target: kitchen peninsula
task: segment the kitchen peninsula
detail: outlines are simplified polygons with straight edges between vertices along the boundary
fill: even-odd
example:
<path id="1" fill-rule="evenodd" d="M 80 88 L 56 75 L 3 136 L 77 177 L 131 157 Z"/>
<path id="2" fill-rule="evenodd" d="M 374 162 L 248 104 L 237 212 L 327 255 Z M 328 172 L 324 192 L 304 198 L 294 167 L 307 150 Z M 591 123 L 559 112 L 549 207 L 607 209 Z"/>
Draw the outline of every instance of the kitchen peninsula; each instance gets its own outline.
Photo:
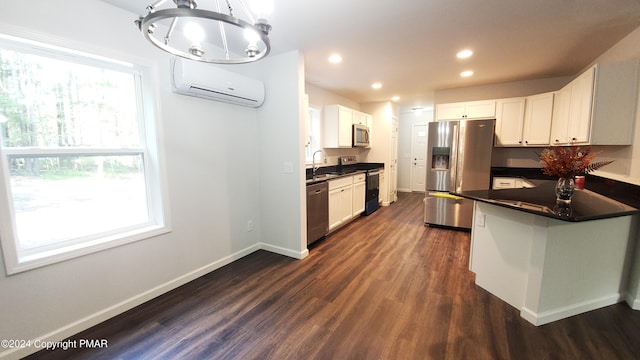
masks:
<path id="1" fill-rule="evenodd" d="M 535 325 L 540 325 L 616 303 L 622 300 L 627 283 L 630 255 L 636 234 L 633 218 L 640 212 L 636 209 L 588 190 L 577 190 L 568 206 L 556 204 L 554 188 L 555 181 L 541 181 L 536 187 L 523 189 L 482 190 L 463 192 L 456 195 L 475 200 L 470 259 L 470 270 L 476 274 L 476 284 L 520 310 L 523 318 Z"/>

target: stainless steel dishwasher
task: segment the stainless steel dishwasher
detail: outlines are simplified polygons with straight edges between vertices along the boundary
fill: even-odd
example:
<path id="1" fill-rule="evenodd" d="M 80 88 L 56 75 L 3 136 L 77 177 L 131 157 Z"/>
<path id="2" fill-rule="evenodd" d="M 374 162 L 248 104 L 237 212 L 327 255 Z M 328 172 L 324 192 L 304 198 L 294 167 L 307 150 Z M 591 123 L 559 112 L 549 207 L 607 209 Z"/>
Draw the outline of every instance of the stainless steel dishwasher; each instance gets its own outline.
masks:
<path id="1" fill-rule="evenodd" d="M 307 196 L 307 244 L 310 244 L 322 238 L 328 233 L 329 227 L 328 191 L 328 181 L 318 183 L 306 186 Z"/>

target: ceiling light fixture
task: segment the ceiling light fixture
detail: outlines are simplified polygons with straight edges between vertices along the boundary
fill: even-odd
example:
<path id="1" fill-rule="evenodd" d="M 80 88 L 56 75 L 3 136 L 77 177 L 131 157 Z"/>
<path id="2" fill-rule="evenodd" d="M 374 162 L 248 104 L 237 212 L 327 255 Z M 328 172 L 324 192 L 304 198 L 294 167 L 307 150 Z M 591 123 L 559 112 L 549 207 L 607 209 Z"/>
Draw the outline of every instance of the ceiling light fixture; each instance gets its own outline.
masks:
<path id="1" fill-rule="evenodd" d="M 271 30 L 271 26 L 264 17 L 271 11 L 269 5 L 256 13 L 257 17 L 256 21 L 244 0 L 233 0 L 242 10 L 249 20 L 242 20 L 234 15 L 234 9 L 230 0 L 215 0 L 216 11 L 197 9 L 197 0 L 173 0 L 176 8 L 157 9 L 168 0 L 159 0 L 145 8 L 149 11 L 146 16 L 141 16 L 134 22 L 147 40 L 157 47 L 174 55 L 197 61 L 222 64 L 237 64 L 257 61 L 268 55 L 271 49 L 270 41 L 268 35 Z M 228 10 L 228 14 L 221 13 L 220 1 Z M 160 28 L 166 30 L 161 34 Z"/>
<path id="2" fill-rule="evenodd" d="M 473 55 L 473 51 L 468 49 L 466 49 L 457 53 L 456 57 L 461 59 L 465 59 L 470 57 Z"/>
<path id="3" fill-rule="evenodd" d="M 394 96 L 390 99 L 395 102 L 396 102 L 400 100 L 400 96 Z"/>
<path id="4" fill-rule="evenodd" d="M 474 73 L 473 71 L 469 70 L 465 71 L 464 71 L 460 73 L 460 76 L 463 77 L 469 77 L 473 75 Z"/>
<path id="5" fill-rule="evenodd" d="M 382 88 L 382 84 L 378 82 L 374 83 L 370 86 L 374 89 L 378 89 Z"/>
<path id="6" fill-rule="evenodd" d="M 341 63 L 343 59 L 342 59 L 341 55 L 337 54 L 332 54 L 328 59 L 329 62 L 335 64 Z"/>

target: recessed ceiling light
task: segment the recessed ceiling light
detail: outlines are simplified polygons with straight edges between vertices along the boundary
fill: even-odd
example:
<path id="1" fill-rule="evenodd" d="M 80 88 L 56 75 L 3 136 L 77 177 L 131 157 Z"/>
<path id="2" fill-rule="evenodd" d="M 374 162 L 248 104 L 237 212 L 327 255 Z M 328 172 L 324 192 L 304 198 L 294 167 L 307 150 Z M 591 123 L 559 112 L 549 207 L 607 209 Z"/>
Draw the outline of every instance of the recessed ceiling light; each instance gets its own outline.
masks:
<path id="1" fill-rule="evenodd" d="M 390 99 L 395 102 L 396 102 L 400 100 L 400 97 L 398 96 L 394 96 Z"/>
<path id="2" fill-rule="evenodd" d="M 474 73 L 473 71 L 469 70 L 465 71 L 464 71 L 460 73 L 460 76 L 465 77 L 469 77 L 473 75 Z"/>
<path id="3" fill-rule="evenodd" d="M 382 88 L 382 84 L 378 82 L 374 83 L 371 85 L 373 89 L 378 89 Z"/>
<path id="4" fill-rule="evenodd" d="M 335 64 L 337 64 L 342 62 L 342 58 L 341 55 L 337 54 L 332 54 L 328 59 L 329 62 Z"/>
<path id="5" fill-rule="evenodd" d="M 471 57 L 473 55 L 473 51 L 468 49 L 465 49 L 457 53 L 457 58 L 464 59 Z"/>

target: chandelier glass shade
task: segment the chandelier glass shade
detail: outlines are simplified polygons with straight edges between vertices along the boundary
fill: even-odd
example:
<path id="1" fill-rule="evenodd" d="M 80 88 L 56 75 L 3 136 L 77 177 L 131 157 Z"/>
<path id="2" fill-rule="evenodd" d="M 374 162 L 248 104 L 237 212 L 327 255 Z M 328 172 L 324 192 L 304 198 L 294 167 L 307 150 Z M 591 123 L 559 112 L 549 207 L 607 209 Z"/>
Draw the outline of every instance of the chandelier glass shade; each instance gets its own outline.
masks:
<path id="1" fill-rule="evenodd" d="M 140 16 L 135 22 L 139 29 L 147 40 L 157 47 L 174 55 L 197 61 L 222 64 L 236 64 L 252 62 L 263 58 L 269 54 L 271 47 L 268 35 L 272 28 L 264 18 L 254 19 L 253 15 L 243 0 L 233 0 L 246 16 L 247 20 L 241 19 L 234 14 L 235 10 L 230 0 L 208 0 L 207 2 L 216 8 L 216 11 L 198 9 L 196 0 L 173 0 L 175 7 L 158 8 L 168 0 L 159 0 L 147 7 L 148 12 L 147 16 Z M 229 13 L 223 13 L 221 8 L 225 9 Z"/>

